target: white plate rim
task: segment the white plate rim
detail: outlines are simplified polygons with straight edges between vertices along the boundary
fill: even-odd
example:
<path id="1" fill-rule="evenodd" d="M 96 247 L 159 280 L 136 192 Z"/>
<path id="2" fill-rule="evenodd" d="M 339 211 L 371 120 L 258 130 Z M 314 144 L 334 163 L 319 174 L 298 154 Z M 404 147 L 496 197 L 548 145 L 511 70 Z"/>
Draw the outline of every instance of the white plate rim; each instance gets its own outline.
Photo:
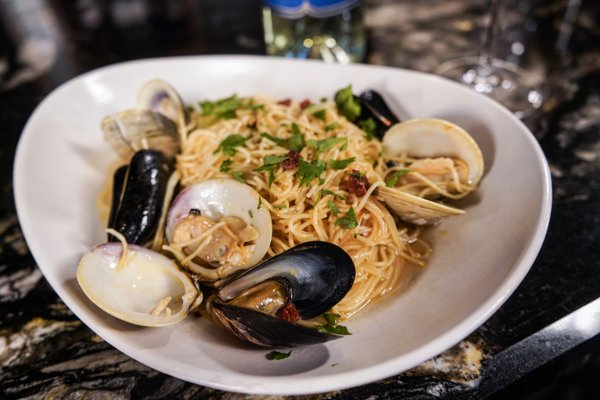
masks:
<path id="1" fill-rule="evenodd" d="M 252 394 L 310 394 L 355 387 L 388 377 L 409 369 L 439 354 L 459 342 L 488 320 L 516 289 L 532 266 L 542 245 L 548 228 L 552 203 L 551 179 L 548 164 L 539 144 L 522 122 L 517 121 L 529 134 L 527 138 L 543 176 L 543 188 L 542 199 L 535 229 L 524 252 L 513 266 L 509 275 L 489 298 L 467 317 L 451 329 L 425 345 L 402 356 L 401 362 L 395 359 L 373 366 L 347 372 L 336 373 L 323 377 L 294 377 L 293 381 L 284 377 L 259 377 L 266 383 L 249 387 L 228 383 L 208 381 L 183 373 L 176 375 L 180 379 L 222 390 L 241 392 Z M 91 329 L 113 346 L 130 357 L 163 373 L 174 376 L 172 371 L 154 361 L 145 354 L 133 354 L 119 344 L 118 335 L 112 335 L 105 332 L 100 333 L 92 327 L 83 310 L 60 287 L 60 283 L 45 271 L 46 262 L 40 242 L 29 233 L 30 221 L 27 210 L 23 208 L 26 177 L 23 173 L 26 161 L 25 154 L 34 134 L 31 127 L 43 112 L 45 104 L 60 91 L 71 85 L 76 85 L 90 75 L 105 73 L 126 65 L 153 62 L 175 62 L 179 60 L 202 59 L 222 60 L 229 62 L 245 62 L 290 63 L 298 61 L 268 57 L 239 55 L 189 56 L 143 59 L 114 64 L 96 69 L 75 77 L 56 88 L 37 106 L 24 128 L 18 143 L 15 157 L 13 173 L 15 204 L 22 231 L 32 254 L 45 277 L 67 306 Z M 383 66 L 359 65 L 343 66 L 360 69 L 389 71 L 400 70 L 407 73 L 425 76 L 429 79 L 444 79 L 426 73 Z M 512 119 L 516 119 L 509 111 L 491 99 L 482 96 L 481 101 L 485 101 Z M 454 82 L 457 90 L 471 90 Z M 317 63 L 311 60 L 303 62 Z"/>

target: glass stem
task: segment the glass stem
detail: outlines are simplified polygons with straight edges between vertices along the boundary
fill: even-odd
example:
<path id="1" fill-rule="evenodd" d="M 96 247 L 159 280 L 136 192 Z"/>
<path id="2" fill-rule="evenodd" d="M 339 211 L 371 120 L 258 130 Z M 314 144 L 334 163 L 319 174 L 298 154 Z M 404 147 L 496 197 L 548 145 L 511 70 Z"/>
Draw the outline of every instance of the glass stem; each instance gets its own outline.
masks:
<path id="1" fill-rule="evenodd" d="M 500 28 L 500 21 L 499 16 L 503 1 L 504 0 L 490 0 L 490 13 L 489 22 L 483 38 L 482 46 L 479 55 L 480 60 L 479 62 L 483 69 L 489 69 L 491 66 L 491 59 L 496 56 L 495 52 L 496 50 L 497 38 Z"/>

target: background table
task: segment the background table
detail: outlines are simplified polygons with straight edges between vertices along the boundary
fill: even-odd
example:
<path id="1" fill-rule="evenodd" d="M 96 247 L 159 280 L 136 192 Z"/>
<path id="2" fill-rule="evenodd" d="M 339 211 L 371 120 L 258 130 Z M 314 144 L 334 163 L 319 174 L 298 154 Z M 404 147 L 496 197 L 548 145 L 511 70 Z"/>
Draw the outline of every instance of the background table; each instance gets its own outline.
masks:
<path id="1" fill-rule="evenodd" d="M 220 392 L 181 381 L 157 372 L 121 354 L 83 325 L 64 305 L 43 278 L 24 241 L 15 212 L 12 188 L 12 162 L 21 130 L 35 107 L 51 90 L 72 77 L 96 67 L 130 59 L 187 54 L 264 53 L 258 0 L 185 0 L 164 2 L 151 0 L 1 0 L 0 5 L 0 189 L 0 398 L 182 398 L 241 399 L 262 397 Z M 600 3 L 583 0 L 573 25 L 563 23 L 568 1 L 509 1 L 513 17 L 520 15 L 504 32 L 500 54 L 527 67 L 545 87 L 547 100 L 541 113 L 526 121 L 543 147 L 551 167 L 554 190 L 552 217 L 546 240 L 532 270 L 514 294 L 487 323 L 455 347 L 409 371 L 370 385 L 306 398 L 470 398 L 503 397 L 540 398 L 550 394 L 564 398 L 600 398 L 600 255 Z M 370 0 L 364 3 L 369 42 L 367 62 L 430 71 L 442 61 L 475 49 L 485 24 L 486 1 L 437 0 L 399 1 Z M 483 362 L 473 362 L 466 355 L 473 350 L 483 353 Z M 579 1 L 571 0 L 572 12 Z"/>

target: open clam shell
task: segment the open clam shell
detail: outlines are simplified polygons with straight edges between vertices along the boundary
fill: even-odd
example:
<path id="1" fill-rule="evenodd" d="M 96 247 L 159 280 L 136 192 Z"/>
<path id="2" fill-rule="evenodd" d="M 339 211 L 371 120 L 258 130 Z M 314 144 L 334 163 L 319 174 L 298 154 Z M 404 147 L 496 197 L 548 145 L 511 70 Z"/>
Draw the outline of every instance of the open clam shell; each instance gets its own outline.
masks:
<path id="1" fill-rule="evenodd" d="M 154 79 L 144 84 L 138 93 L 137 100 L 137 106 L 141 108 L 147 108 L 161 114 L 175 122 L 180 132 L 185 130 L 189 118 L 181 98 L 175 89 L 165 81 L 158 79 Z"/>
<path id="2" fill-rule="evenodd" d="M 355 266 L 350 256 L 341 248 L 331 243 L 315 241 L 301 244 L 268 260 L 257 266 L 229 280 L 218 290 L 218 299 L 212 303 L 213 310 L 218 319 L 237 336 L 249 342 L 264 346 L 295 346 L 323 342 L 342 337 L 339 335 L 326 333 L 276 317 L 278 311 L 272 310 L 269 314 L 265 309 L 277 299 L 284 298 L 288 301 L 283 307 L 290 305 L 296 310 L 301 321 L 319 316 L 326 312 L 343 298 L 353 285 L 355 276 Z M 276 293 L 272 291 L 262 291 L 247 304 L 239 301 L 240 296 L 270 280 L 284 283 L 279 288 L 287 293 Z"/>
<path id="3" fill-rule="evenodd" d="M 158 150 L 165 154 L 168 158 L 173 158 L 179 150 L 180 137 L 175 123 L 166 117 L 154 111 L 142 109 L 132 109 L 120 112 L 113 116 L 107 116 L 102 119 L 101 126 L 105 139 L 123 159 L 128 160 L 132 157 L 135 152 L 144 149 L 151 149 Z"/>
<path id="4" fill-rule="evenodd" d="M 120 243 L 104 243 L 94 247 L 83 255 L 77 269 L 77 280 L 84 293 L 95 304 L 110 315 L 127 322 L 140 326 L 155 327 L 171 325 L 179 322 L 187 316 L 188 312 L 202 301 L 202 293 L 198 291 L 188 276 L 180 270 L 172 260 L 160 254 L 136 245 L 127 245 L 126 258 L 120 263 L 124 246 Z"/>
<path id="5" fill-rule="evenodd" d="M 260 196 L 254 189 L 247 185 L 232 179 L 212 179 L 187 187 L 175 198 L 168 212 L 166 223 L 166 238 L 172 245 L 176 226 L 193 211 L 217 223 L 225 217 L 235 217 L 258 232 L 258 236 L 253 242 L 251 251 L 248 257 L 237 265 L 230 265 L 226 263 L 216 268 L 211 268 L 194 262 L 186 263 L 185 267 L 207 280 L 214 281 L 224 278 L 240 270 L 246 269 L 260 262 L 269 248 L 272 236 L 272 223 L 270 214 L 267 208 L 262 206 Z"/>
<path id="6" fill-rule="evenodd" d="M 397 189 L 380 186 L 376 189 L 377 196 L 397 215 L 404 221 L 417 225 L 425 225 L 434 224 L 447 217 L 464 214 L 466 211 L 421 198 L 401 191 Z"/>
<path id="7" fill-rule="evenodd" d="M 393 125 L 386 133 L 382 141 L 384 154 L 392 156 L 405 155 L 415 158 L 425 158 L 448 157 L 459 159 L 466 163 L 469 169 L 468 184 L 476 186 L 482 177 L 484 170 L 484 162 L 482 152 L 473 138 L 463 129 L 454 123 L 440 119 L 429 118 L 425 119 L 412 119 Z"/>

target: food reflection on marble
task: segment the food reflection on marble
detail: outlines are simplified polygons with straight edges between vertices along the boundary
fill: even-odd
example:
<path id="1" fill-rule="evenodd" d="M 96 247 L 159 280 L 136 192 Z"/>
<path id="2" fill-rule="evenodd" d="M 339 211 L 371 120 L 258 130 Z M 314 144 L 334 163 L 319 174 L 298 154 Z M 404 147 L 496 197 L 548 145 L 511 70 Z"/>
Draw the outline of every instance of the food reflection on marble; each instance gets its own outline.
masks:
<path id="1" fill-rule="evenodd" d="M 484 169 L 482 153 L 470 135 L 452 122 L 435 119 L 399 121 L 380 94 L 371 89 L 355 96 L 351 85 L 336 92 L 333 101 L 297 101 L 260 96 L 204 101 L 187 109 L 174 88 L 164 81 L 154 80 L 143 86 L 138 95 L 138 107 L 106 118 L 100 123 L 105 137 L 126 164 L 114 169 L 112 183 L 100 203 L 111 203 L 108 219 L 109 243 L 97 245 L 84 255 L 78 267 L 78 282 L 91 301 L 110 314 L 125 321 L 144 326 L 161 326 L 177 323 L 206 298 L 203 309 L 241 339 L 262 346 L 295 346 L 323 342 L 351 334 L 341 323 L 368 305 L 395 294 L 426 264 L 432 250 L 421 237 L 422 227 L 465 212 L 444 203 L 466 196 L 477 188 Z M 100 283 L 93 279 L 95 271 L 101 275 Z"/>

